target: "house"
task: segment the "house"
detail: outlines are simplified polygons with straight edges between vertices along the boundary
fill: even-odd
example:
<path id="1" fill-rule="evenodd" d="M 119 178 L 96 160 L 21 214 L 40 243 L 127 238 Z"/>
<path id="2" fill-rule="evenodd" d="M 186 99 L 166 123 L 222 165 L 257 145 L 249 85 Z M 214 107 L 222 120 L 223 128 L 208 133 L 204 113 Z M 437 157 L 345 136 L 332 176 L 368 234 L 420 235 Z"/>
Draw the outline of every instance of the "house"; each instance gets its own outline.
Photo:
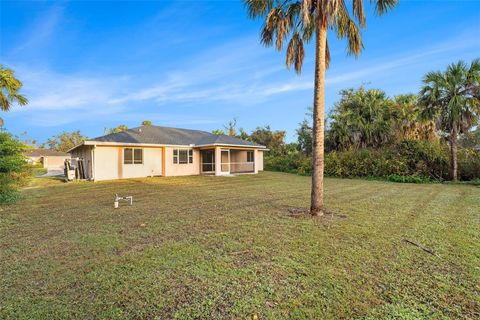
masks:
<path id="1" fill-rule="evenodd" d="M 212 175 L 224 175 L 244 173 L 256 173 L 263 170 L 263 153 L 267 150 L 265 146 L 224 135 L 217 135 L 203 131 L 147 125 L 85 141 L 81 144 L 69 150 L 73 158 L 79 158 L 83 159 L 87 178 L 95 181 L 104 180 L 157 176 Z"/>
<path id="2" fill-rule="evenodd" d="M 31 164 L 38 164 L 38 163 L 42 164 L 43 168 L 46 168 L 50 170 L 63 170 L 64 166 L 64 162 L 66 159 L 70 159 L 70 155 L 64 152 L 47 149 L 29 149 L 24 153 L 27 158 L 27 162 Z"/>

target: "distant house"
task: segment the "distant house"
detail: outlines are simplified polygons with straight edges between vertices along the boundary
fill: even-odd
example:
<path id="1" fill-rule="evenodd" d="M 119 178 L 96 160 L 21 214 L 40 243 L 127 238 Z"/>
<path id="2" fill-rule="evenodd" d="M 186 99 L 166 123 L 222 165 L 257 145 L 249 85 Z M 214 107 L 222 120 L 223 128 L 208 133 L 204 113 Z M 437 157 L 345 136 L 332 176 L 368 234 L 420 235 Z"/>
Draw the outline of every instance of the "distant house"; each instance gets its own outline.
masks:
<path id="1" fill-rule="evenodd" d="M 70 150 L 72 157 L 83 159 L 87 178 L 93 180 L 104 180 L 156 176 L 213 175 L 224 175 L 244 173 L 256 173 L 263 170 L 263 152 L 267 150 L 265 146 L 224 135 L 217 135 L 204 131 L 154 126 L 144 126 L 117 133 L 110 134 L 86 141 Z"/>
<path id="2" fill-rule="evenodd" d="M 64 152 L 47 149 L 30 149 L 24 152 L 26 157 L 27 157 L 27 161 L 31 164 L 36 164 L 40 163 L 44 168 L 51 169 L 57 169 L 59 170 L 64 168 L 64 163 L 65 159 L 70 159 L 70 155 Z"/>

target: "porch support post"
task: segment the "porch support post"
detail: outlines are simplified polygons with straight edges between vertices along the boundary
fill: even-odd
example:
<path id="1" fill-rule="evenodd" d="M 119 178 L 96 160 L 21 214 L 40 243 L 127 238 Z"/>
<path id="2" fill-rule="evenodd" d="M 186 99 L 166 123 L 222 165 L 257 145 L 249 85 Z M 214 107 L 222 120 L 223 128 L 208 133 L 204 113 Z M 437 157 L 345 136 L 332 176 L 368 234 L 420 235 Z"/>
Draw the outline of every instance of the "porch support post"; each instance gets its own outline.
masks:
<path id="1" fill-rule="evenodd" d="M 215 167 L 215 175 L 217 176 L 221 175 L 221 148 L 217 147 L 215 147 Z"/>
<path id="2" fill-rule="evenodd" d="M 254 173 L 257 174 L 258 172 L 258 165 L 259 151 L 256 149 L 254 149 Z"/>

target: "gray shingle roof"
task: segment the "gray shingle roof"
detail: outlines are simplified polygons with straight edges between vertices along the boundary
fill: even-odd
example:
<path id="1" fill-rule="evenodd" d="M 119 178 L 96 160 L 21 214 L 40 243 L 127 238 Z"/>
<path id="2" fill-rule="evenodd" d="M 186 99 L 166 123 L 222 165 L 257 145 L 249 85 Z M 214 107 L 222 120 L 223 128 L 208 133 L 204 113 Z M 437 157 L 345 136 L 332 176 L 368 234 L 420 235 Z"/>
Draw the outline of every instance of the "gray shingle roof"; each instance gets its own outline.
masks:
<path id="1" fill-rule="evenodd" d="M 122 132 L 110 134 L 92 139 L 88 141 L 127 143 L 157 144 L 164 145 L 197 145 L 195 146 L 218 144 L 233 145 L 248 146 L 265 147 L 255 143 L 224 135 L 216 135 L 205 131 L 185 129 L 165 127 L 156 126 L 150 125 L 152 126 L 143 126 L 127 130 Z"/>

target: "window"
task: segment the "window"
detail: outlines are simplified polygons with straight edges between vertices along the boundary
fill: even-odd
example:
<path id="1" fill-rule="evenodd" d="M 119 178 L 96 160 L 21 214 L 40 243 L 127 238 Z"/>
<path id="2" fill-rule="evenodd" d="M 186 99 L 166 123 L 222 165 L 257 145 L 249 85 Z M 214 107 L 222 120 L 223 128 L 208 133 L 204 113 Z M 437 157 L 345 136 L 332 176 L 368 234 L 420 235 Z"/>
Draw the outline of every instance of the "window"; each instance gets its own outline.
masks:
<path id="1" fill-rule="evenodd" d="M 139 148 L 125 148 L 124 151 L 124 164 L 143 164 L 143 149 Z"/>
<path id="2" fill-rule="evenodd" d="M 174 164 L 178 164 L 178 149 L 174 149 L 173 152 L 173 162 Z"/>
<path id="3" fill-rule="evenodd" d="M 254 152 L 252 151 L 247 151 L 247 162 L 254 162 Z"/>
<path id="4" fill-rule="evenodd" d="M 133 159 L 134 164 L 142 164 L 143 162 L 143 149 L 134 149 L 134 155 Z"/>
<path id="5" fill-rule="evenodd" d="M 193 150 L 191 149 L 174 149 L 173 152 L 173 163 L 176 164 L 184 164 L 193 163 Z"/>
<path id="6" fill-rule="evenodd" d="M 187 150 L 181 149 L 183 150 L 179 150 L 179 163 L 182 164 L 187 164 L 188 162 L 188 150 Z"/>
<path id="7" fill-rule="evenodd" d="M 131 148 L 125 148 L 124 151 L 124 164 L 132 164 L 133 162 L 133 149 Z"/>

